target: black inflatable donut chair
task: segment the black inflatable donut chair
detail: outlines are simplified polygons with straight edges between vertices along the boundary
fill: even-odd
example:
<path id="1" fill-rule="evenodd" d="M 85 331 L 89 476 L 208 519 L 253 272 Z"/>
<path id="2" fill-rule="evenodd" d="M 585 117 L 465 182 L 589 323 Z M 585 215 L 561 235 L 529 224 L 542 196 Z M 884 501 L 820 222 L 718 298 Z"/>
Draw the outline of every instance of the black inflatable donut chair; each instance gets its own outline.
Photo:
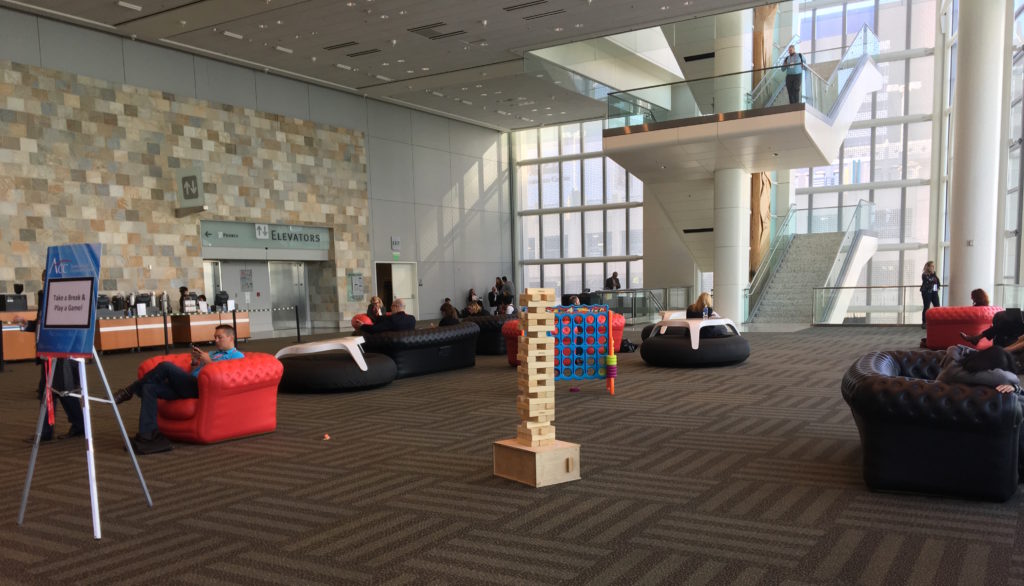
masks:
<path id="1" fill-rule="evenodd" d="M 279 387 L 279 393 L 332 393 L 365 390 L 387 385 L 397 377 L 397 368 L 395 362 L 387 355 L 375 353 L 365 353 L 364 357 L 368 370 L 363 372 L 348 353 L 332 351 L 319 353 L 288 356 L 279 359 L 285 368 Z"/>
<path id="2" fill-rule="evenodd" d="M 683 368 L 725 366 L 741 363 L 749 357 L 750 349 L 748 341 L 743 337 L 730 331 L 724 326 L 716 326 L 702 329 L 698 348 L 694 350 L 691 344 L 689 329 L 685 327 L 669 327 L 664 334 L 658 333 L 652 336 L 654 324 L 644 328 L 641 334 L 642 342 L 640 349 L 642 359 L 650 366 Z"/>

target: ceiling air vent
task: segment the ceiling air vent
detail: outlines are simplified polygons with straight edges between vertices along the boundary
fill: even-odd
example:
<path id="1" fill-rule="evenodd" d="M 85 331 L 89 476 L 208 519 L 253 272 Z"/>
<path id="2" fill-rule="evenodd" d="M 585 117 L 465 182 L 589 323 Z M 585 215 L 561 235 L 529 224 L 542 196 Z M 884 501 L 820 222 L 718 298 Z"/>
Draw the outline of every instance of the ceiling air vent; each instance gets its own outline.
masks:
<path id="1" fill-rule="evenodd" d="M 534 0 L 527 2 L 505 7 L 502 9 L 509 12 L 532 7 L 544 4 L 546 4 L 548 0 Z"/>
<path id="2" fill-rule="evenodd" d="M 371 49 L 355 53 L 347 54 L 348 57 L 358 57 L 375 53 L 379 52 L 382 50 L 374 48 L 376 49 Z"/>
<path id="3" fill-rule="evenodd" d="M 463 30 L 447 32 L 442 32 L 437 29 L 448 25 L 444 22 L 438 22 L 407 29 L 410 32 L 414 33 L 432 40 L 438 40 L 457 36 L 467 33 Z"/>
<path id="4" fill-rule="evenodd" d="M 331 51 L 342 48 L 350 47 L 358 44 L 359 43 L 352 41 L 336 44 L 324 47 L 323 49 L 327 51 Z"/>
<path id="5" fill-rule="evenodd" d="M 531 20 L 543 18 L 556 15 L 565 13 L 566 12 L 563 8 L 542 13 L 540 13 L 523 17 L 523 20 Z"/>

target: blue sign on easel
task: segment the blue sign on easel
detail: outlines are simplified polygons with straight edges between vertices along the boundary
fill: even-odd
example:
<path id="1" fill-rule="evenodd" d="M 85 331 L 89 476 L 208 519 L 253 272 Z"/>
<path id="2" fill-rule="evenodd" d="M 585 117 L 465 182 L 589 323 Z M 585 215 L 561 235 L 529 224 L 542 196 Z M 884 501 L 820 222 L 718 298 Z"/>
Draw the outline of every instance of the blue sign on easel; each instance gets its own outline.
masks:
<path id="1" fill-rule="evenodd" d="M 95 326 L 96 285 L 100 269 L 101 244 L 74 244 L 49 247 L 47 255 L 46 282 L 37 325 L 37 355 L 47 361 L 46 400 L 41 401 L 34 441 L 17 521 L 20 526 L 24 520 L 44 422 L 48 414 L 52 417 L 51 392 L 55 358 L 72 358 L 77 364 L 81 388 L 79 393 L 65 392 L 69 396 L 81 398 L 94 537 L 101 539 L 98 491 L 95 466 L 90 401 L 97 400 L 111 404 L 124 442 L 140 481 L 147 504 L 152 508 L 152 501 L 99 358 L 93 346 Z M 90 398 L 85 369 L 85 358 L 93 358 L 106 392 L 106 399 Z"/>
<path id="2" fill-rule="evenodd" d="M 43 357 L 92 358 L 95 327 L 96 286 L 100 268 L 101 244 L 72 244 L 49 247 L 47 255 L 46 282 L 38 327 L 37 355 Z"/>

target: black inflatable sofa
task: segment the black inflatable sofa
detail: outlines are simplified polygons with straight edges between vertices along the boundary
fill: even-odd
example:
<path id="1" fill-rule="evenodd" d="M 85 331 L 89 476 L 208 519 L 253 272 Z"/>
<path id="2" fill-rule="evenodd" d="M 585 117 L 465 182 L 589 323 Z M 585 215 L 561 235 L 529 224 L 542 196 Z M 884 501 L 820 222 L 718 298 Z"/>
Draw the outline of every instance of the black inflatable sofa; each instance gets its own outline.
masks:
<path id="1" fill-rule="evenodd" d="M 364 335 L 365 341 L 363 345 L 365 352 L 388 355 L 397 366 L 397 378 L 401 378 L 474 366 L 475 362 L 477 339 L 480 333 L 480 327 L 474 323 L 465 321 L 457 325 L 396 332 L 392 331 Z"/>
<path id="2" fill-rule="evenodd" d="M 944 351 L 888 351 L 870 353 L 855 361 L 842 380 L 842 396 L 850 407 L 860 436 L 863 453 L 863 474 L 867 486 L 873 490 L 922 492 L 1004 502 L 1017 492 L 1022 410 L 1017 394 L 1001 394 L 991 387 L 936 382 Z"/>
<path id="3" fill-rule="evenodd" d="M 502 327 L 507 320 L 516 318 L 506 315 L 499 316 L 483 314 L 464 318 L 463 321 L 477 324 L 480 329 L 480 334 L 477 340 L 476 351 L 477 355 L 504 355 L 506 351 L 506 343 L 501 331 Z"/>

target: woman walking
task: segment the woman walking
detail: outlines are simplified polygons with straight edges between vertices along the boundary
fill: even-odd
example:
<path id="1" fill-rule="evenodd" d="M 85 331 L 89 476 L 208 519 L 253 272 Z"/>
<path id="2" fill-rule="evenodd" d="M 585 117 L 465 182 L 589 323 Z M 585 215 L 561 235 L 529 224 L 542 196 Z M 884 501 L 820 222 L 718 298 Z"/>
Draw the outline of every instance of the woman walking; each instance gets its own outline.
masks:
<path id="1" fill-rule="evenodd" d="M 934 261 L 928 261 L 925 266 L 922 275 L 922 283 L 920 289 L 923 303 L 922 320 L 921 328 L 926 329 L 926 314 L 930 306 L 939 307 L 940 305 L 939 297 L 940 281 L 935 271 L 935 265 Z"/>

